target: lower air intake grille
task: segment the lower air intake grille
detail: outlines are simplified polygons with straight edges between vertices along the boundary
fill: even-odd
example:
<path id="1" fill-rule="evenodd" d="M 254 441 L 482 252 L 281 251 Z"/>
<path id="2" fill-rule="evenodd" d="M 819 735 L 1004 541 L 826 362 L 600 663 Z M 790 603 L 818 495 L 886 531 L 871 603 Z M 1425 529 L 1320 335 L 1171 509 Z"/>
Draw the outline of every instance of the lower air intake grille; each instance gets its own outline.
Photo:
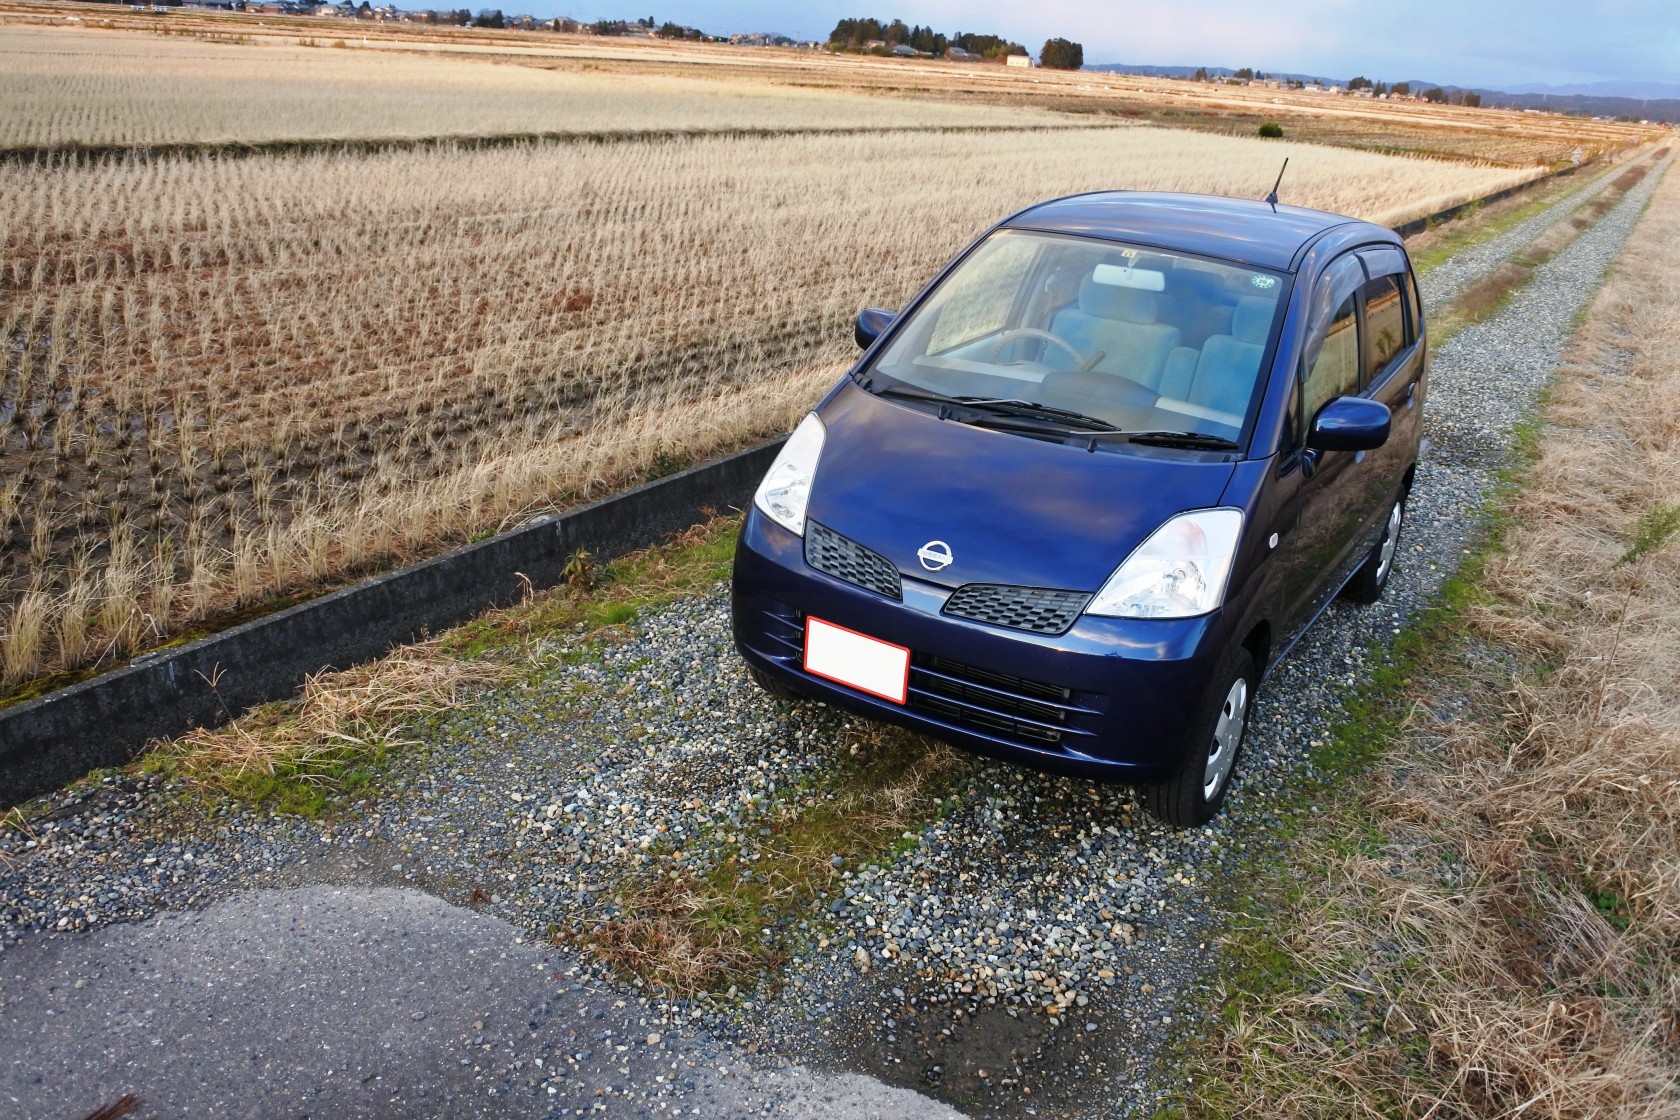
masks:
<path id="1" fill-rule="evenodd" d="M 909 706 L 936 718 L 1030 745 L 1057 746 L 1070 731 L 1077 737 L 1088 737 L 1088 732 L 1067 726 L 1070 716 L 1089 711 L 1076 703 L 1068 689 L 972 667 L 943 658 L 917 655 L 911 665 Z"/>
<path id="2" fill-rule="evenodd" d="M 1087 593 L 1001 585 L 968 584 L 960 588 L 949 597 L 942 613 L 1003 627 L 1059 636 L 1071 627 L 1092 597 Z"/>
<path id="3" fill-rule="evenodd" d="M 810 566 L 822 572 L 893 599 L 900 599 L 902 594 L 900 576 L 896 566 L 879 554 L 813 521 L 807 520 L 805 539 L 805 559 Z"/>

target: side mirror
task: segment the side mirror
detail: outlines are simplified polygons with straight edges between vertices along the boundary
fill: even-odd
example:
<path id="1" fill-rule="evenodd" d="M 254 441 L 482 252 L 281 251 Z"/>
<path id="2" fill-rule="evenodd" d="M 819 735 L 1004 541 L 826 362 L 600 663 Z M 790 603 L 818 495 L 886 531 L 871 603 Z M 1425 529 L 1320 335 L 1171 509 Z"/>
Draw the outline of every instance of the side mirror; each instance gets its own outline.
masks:
<path id="1" fill-rule="evenodd" d="M 860 349 L 867 349 L 889 327 L 896 317 L 896 311 L 878 308 L 869 308 L 861 311 L 858 315 L 855 323 L 854 332 L 855 341 Z"/>
<path id="2" fill-rule="evenodd" d="M 1390 409 L 1382 403 L 1364 398 L 1343 396 L 1326 403 L 1314 419 L 1307 440 L 1309 449 L 1324 451 L 1362 451 L 1378 448 L 1386 442 L 1390 431 Z"/>

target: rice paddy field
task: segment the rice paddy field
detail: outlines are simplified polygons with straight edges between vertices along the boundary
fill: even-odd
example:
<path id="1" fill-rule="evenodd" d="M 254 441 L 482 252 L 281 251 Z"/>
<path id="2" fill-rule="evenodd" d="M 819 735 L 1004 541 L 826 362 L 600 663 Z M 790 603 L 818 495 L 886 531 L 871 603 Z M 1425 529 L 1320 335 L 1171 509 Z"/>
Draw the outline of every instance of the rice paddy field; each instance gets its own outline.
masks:
<path id="1" fill-rule="evenodd" d="M 780 131 L 1013 126 L 1049 127 L 1086 122 L 1038 108 L 923 101 L 908 115 L 903 102 L 853 91 L 720 82 L 679 74 L 651 74 L 493 64 L 450 55 L 335 47 L 358 39 L 355 26 L 338 20 L 310 47 L 281 42 L 230 42 L 220 38 L 85 29 L 71 30 L 0 26 L 0 150 L 62 147 L 255 144 L 305 140 L 376 140 L 542 133 L 577 134 L 750 130 Z"/>
<path id="2" fill-rule="evenodd" d="M 1166 128 L 1049 110 L 1029 96 L 1010 104 L 749 80 L 533 67 L 526 62 L 435 57 L 7 25 L 0 28 L 0 167 L 0 333 L 0 686 L 15 697 L 180 633 L 445 547 L 789 428 L 851 357 L 850 317 L 863 305 L 897 306 L 976 233 L 1007 211 L 1058 194 L 1111 187 L 1263 196 L 1287 155 L 1286 201 L 1394 223 L 1534 178 L 1544 164 L 1419 157 Z M 615 133 L 613 143 L 541 140 L 236 153 L 214 145 L 295 137 L 366 139 L 570 131 Z M 75 145 L 130 145 L 129 150 L 75 151 Z M 153 150 L 185 141 L 204 151 Z"/>

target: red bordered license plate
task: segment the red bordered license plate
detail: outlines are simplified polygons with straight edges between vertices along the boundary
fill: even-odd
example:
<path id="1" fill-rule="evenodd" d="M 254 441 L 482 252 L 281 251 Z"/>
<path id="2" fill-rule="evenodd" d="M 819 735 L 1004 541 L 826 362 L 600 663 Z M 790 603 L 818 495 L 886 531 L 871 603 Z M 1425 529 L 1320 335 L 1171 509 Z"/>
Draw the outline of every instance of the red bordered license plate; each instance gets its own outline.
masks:
<path id="1" fill-rule="evenodd" d="M 901 705 L 906 703 L 910 652 L 907 648 L 875 639 L 844 627 L 812 617 L 807 619 L 804 666 L 807 672 Z"/>

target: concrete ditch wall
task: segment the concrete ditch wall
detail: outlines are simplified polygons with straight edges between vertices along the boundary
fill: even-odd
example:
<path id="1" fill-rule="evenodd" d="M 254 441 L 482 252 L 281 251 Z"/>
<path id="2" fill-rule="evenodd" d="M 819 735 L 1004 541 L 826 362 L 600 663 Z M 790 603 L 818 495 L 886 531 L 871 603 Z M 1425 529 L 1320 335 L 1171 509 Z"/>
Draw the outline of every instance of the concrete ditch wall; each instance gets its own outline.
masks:
<path id="1" fill-rule="evenodd" d="M 1577 168 L 1569 167 L 1518 184 L 1487 195 L 1390 228 L 1403 239 L 1408 239 L 1440 223 L 1454 219 L 1471 208 L 1498 202 L 1558 177 L 1574 174 Z"/>
<path id="2" fill-rule="evenodd" d="M 783 441 L 777 440 L 650 483 L 545 521 L 528 525 L 174 649 L 143 657 L 128 666 L 0 712 L 0 808 L 58 788 L 92 770 L 131 763 L 151 739 L 177 736 L 196 726 L 214 726 L 257 704 L 294 695 L 307 675 L 375 659 L 396 647 L 519 600 L 528 582 L 538 590 L 556 584 L 568 559 L 582 549 L 602 561 L 642 548 L 702 521 L 707 511 L 744 507 Z"/>

